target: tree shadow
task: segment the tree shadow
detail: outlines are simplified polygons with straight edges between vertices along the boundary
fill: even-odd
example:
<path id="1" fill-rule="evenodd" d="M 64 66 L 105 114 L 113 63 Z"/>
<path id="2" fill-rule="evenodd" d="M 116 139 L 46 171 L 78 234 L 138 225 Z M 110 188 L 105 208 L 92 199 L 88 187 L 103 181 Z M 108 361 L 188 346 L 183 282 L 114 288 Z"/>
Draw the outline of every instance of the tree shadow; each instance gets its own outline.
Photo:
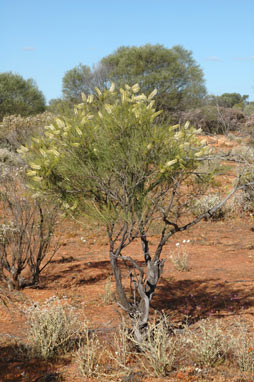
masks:
<path id="1" fill-rule="evenodd" d="M 253 306 L 254 286 L 254 281 L 246 287 L 244 282 L 237 284 L 233 282 L 223 282 L 219 279 L 187 280 L 174 281 L 168 280 L 162 277 L 158 286 L 151 305 L 154 309 L 168 313 L 173 317 L 182 319 L 188 317 L 188 321 L 195 322 L 199 320 L 213 316 L 218 318 L 231 315 L 242 315 L 244 311 Z"/>
<path id="2" fill-rule="evenodd" d="M 0 345 L 0 380 L 3 382 L 16 382 L 27 381 L 32 382 L 45 380 L 50 381 L 60 381 L 60 373 L 57 372 L 57 368 L 60 366 L 66 365 L 71 362 L 66 358 L 60 358 L 54 359 L 54 362 L 50 362 L 49 360 L 42 360 L 36 358 L 32 359 L 27 356 L 24 345 L 15 343 Z"/>
<path id="3" fill-rule="evenodd" d="M 72 279 L 77 286 L 85 284 L 89 285 L 105 279 L 112 275 L 112 269 L 110 261 L 88 261 L 84 263 L 79 262 L 75 264 L 71 264 L 70 265 L 70 261 L 63 261 L 59 260 L 63 263 L 69 264 L 66 268 L 62 270 L 58 270 L 57 273 L 50 273 L 45 275 L 41 275 L 40 279 L 39 288 L 44 290 L 44 288 L 48 289 L 50 288 L 49 284 L 53 282 L 68 278 Z M 69 287 L 68 282 L 66 285 L 67 289 Z"/>
<path id="4" fill-rule="evenodd" d="M 73 258 L 69 258 L 63 260 L 61 259 L 57 260 L 56 263 L 61 264 L 66 264 L 66 268 L 62 270 L 58 270 L 57 273 L 49 273 L 46 275 L 41 275 L 40 279 L 39 288 L 42 289 L 50 289 L 49 284 L 69 277 L 75 280 L 75 285 L 93 284 L 99 281 L 104 280 L 113 275 L 112 267 L 110 260 L 98 261 L 91 261 L 81 262 Z M 125 264 L 129 262 L 124 262 L 126 263 L 119 261 L 119 267 L 123 273 L 123 277 L 126 277 L 130 269 Z M 140 266 L 144 266 L 144 261 L 136 261 Z M 74 262 L 76 264 L 70 264 Z M 66 285 L 67 288 L 70 285 Z"/>

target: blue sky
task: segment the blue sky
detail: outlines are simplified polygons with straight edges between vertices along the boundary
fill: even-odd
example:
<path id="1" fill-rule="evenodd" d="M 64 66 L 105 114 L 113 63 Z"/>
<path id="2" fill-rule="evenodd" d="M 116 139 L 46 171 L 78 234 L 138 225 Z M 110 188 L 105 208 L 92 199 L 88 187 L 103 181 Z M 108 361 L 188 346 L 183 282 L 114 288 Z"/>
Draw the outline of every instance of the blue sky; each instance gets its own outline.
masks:
<path id="1" fill-rule="evenodd" d="M 90 66 L 98 63 L 100 59 L 116 50 L 119 46 L 140 46 L 146 44 L 161 44 L 168 48 L 179 44 L 193 52 L 193 57 L 203 70 L 207 89 L 210 94 L 221 94 L 225 92 L 236 92 L 250 95 L 250 100 L 254 101 L 254 0 L 0 0 L 0 72 L 10 71 L 21 74 L 25 79 L 33 78 L 48 100 L 61 96 L 62 79 L 66 71 L 81 63 Z"/>

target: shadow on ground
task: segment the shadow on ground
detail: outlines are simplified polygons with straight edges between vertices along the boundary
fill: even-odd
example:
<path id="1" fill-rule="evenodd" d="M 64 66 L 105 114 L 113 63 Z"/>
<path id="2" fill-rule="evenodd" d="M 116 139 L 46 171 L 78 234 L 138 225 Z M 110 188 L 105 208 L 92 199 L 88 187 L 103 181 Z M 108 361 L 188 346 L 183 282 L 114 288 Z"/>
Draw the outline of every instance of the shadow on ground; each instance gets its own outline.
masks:
<path id="1" fill-rule="evenodd" d="M 173 316 L 191 317 L 192 322 L 212 316 L 220 317 L 232 315 L 241 315 L 245 313 L 247 309 L 253 307 L 254 297 L 254 283 L 249 284 L 232 282 L 225 282 L 215 279 L 191 280 L 169 281 L 162 277 L 160 280 L 160 284 L 157 288 L 151 305 L 157 310 L 166 312 Z M 247 313 L 254 314 L 249 312 Z"/>
<path id="2" fill-rule="evenodd" d="M 69 363 L 66 359 L 62 360 L 47 361 L 38 359 L 28 359 L 25 354 L 24 347 L 20 345 L 15 343 L 15 344 L 0 345 L 0 382 L 39 382 L 48 381 L 46 382 L 60 381 L 61 379 L 59 373 L 55 370 L 61 365 Z"/>

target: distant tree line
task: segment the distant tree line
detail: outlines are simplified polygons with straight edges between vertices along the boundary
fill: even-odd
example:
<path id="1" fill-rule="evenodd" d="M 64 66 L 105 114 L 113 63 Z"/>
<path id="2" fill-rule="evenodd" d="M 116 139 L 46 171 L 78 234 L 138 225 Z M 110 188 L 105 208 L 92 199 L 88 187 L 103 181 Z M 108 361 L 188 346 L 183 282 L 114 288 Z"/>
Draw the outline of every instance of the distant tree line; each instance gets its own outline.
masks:
<path id="1" fill-rule="evenodd" d="M 46 106 L 45 98 L 33 79 L 24 80 L 20 75 L 9 72 L 0 74 L 0 121 L 7 115 L 15 114 L 25 116 L 41 113 L 47 109 L 53 113 L 60 114 L 72 113 L 73 105 L 82 102 L 81 94 L 96 95 L 96 87 L 102 91 L 109 89 L 111 82 L 115 83 L 117 90 L 127 83 L 131 86 L 138 83 L 143 93 L 148 96 L 156 87 L 158 92 L 156 97 L 155 106 L 157 110 L 163 110 L 166 118 L 179 120 L 181 113 L 202 107 L 213 107 L 234 108 L 241 111 L 246 110 L 246 114 L 253 114 L 254 104 L 248 101 L 248 95 L 242 95 L 238 93 L 225 93 L 219 96 L 207 94 L 203 71 L 193 58 L 192 53 L 181 46 L 175 46 L 169 49 L 160 44 L 155 45 L 147 44 L 143 46 L 121 47 L 111 54 L 101 59 L 99 63 L 92 68 L 82 63 L 67 71 L 62 80 L 62 97 L 50 100 L 49 106 Z"/>

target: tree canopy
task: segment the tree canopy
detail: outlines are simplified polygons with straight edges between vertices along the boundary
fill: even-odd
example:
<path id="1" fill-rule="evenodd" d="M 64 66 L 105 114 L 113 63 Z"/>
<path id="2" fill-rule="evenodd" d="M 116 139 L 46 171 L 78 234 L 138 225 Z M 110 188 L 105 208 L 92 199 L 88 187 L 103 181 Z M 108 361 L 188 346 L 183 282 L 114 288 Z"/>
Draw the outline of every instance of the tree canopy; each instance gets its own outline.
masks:
<path id="1" fill-rule="evenodd" d="M 149 95 L 155 88 L 159 91 L 156 98 L 156 108 L 171 111 L 190 109 L 200 104 L 206 93 L 202 70 L 192 57 L 192 53 L 180 46 L 176 46 L 171 49 L 167 49 L 162 45 L 152 45 L 148 44 L 140 47 L 121 47 L 115 52 L 102 59 L 96 67 L 92 70 L 87 66 L 82 64 L 68 71 L 63 78 L 63 92 L 64 98 L 76 103 L 81 102 L 81 95 L 82 91 L 87 94 L 94 94 L 94 88 L 97 87 L 102 90 L 109 87 L 111 82 L 115 83 L 118 89 L 126 83 L 132 85 L 138 82 L 145 95 Z"/>
<path id="2" fill-rule="evenodd" d="M 249 97 L 248 95 L 242 95 L 238 93 L 223 93 L 222 95 L 218 96 L 208 96 L 208 102 L 213 105 L 217 105 L 221 107 L 230 108 L 234 107 L 235 106 L 240 106 L 244 107 L 246 104 Z"/>
<path id="3" fill-rule="evenodd" d="M 202 71 L 199 66 L 194 60 L 191 52 L 180 46 L 175 46 L 171 49 L 167 49 L 162 45 L 152 45 L 148 44 L 140 47 L 121 47 L 114 53 L 106 57 L 101 60 L 102 65 L 106 66 L 109 76 L 109 80 L 115 82 L 119 87 L 126 83 L 132 85 L 138 82 L 143 92 L 147 95 L 155 88 L 159 91 L 156 100 L 158 107 L 164 110 L 180 110 L 193 107 L 199 104 L 206 93 Z"/>
<path id="4" fill-rule="evenodd" d="M 68 71 L 65 74 L 62 81 L 62 90 L 64 98 L 72 102 L 80 102 L 81 98 L 81 93 L 83 92 L 87 94 L 91 92 L 92 82 L 93 75 L 91 69 L 87 66 L 79 63 L 79 65 Z"/>
<path id="5" fill-rule="evenodd" d="M 38 88 L 34 80 L 32 79 L 25 80 L 22 76 L 9 72 L 4 73 L 0 73 L 0 120 L 2 120 L 4 116 L 16 114 L 16 115 L 27 116 L 34 114 L 42 113 L 45 109 L 45 99 L 43 94 Z"/>

